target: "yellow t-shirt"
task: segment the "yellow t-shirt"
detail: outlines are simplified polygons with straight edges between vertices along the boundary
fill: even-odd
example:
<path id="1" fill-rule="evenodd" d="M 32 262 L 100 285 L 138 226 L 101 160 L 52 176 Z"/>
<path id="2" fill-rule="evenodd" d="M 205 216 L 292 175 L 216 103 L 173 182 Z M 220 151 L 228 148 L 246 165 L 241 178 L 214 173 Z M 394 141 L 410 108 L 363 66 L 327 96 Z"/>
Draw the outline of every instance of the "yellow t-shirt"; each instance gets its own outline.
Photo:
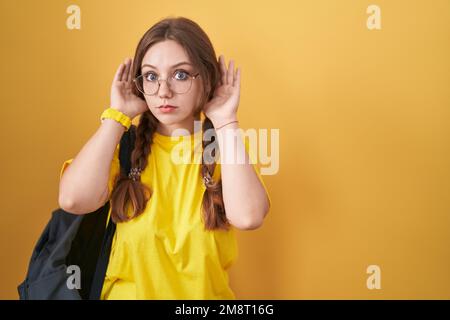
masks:
<path id="1" fill-rule="evenodd" d="M 205 187 L 200 175 L 201 163 L 177 164 L 172 161 L 171 152 L 174 146 L 191 146 L 191 154 L 201 146 L 201 130 L 190 136 L 190 142 L 183 140 L 181 145 L 170 137 L 155 132 L 147 166 L 141 174 L 141 181 L 152 189 L 153 194 L 141 215 L 125 223 L 118 223 L 112 245 L 110 258 L 100 299 L 237 299 L 229 285 L 228 270 L 237 258 L 238 250 L 234 225 L 227 231 L 206 231 L 201 220 L 201 205 Z M 119 144 L 115 151 L 110 171 L 109 190 L 111 195 L 114 178 L 120 171 Z M 217 164 L 213 179 L 220 177 L 220 164 Z M 61 170 L 60 177 L 65 169 L 73 159 L 65 161 Z M 255 163 L 255 171 L 266 189 Z M 201 152 L 195 153 L 201 157 Z"/>

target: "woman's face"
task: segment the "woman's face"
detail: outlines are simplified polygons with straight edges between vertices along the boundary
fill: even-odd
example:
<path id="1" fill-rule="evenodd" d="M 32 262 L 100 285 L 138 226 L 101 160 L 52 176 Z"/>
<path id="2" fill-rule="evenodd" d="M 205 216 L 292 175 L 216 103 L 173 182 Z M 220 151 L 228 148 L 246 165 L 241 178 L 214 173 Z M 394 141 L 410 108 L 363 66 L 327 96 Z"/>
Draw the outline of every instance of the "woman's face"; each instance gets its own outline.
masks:
<path id="1" fill-rule="evenodd" d="M 196 75 L 199 71 L 192 65 L 188 56 L 183 47 L 173 40 L 165 40 L 150 47 L 144 56 L 141 65 L 141 74 L 152 80 L 161 79 L 159 90 L 153 95 L 144 95 L 146 101 L 150 111 L 160 122 L 157 130 L 166 135 L 170 135 L 174 129 L 183 128 L 187 129 L 192 132 L 195 111 L 198 110 L 202 91 L 202 84 L 200 76 L 192 80 L 192 84 L 189 90 L 185 93 L 181 94 L 174 92 L 168 87 L 167 82 L 163 79 L 169 79 L 173 76 L 179 79 L 187 78 L 187 73 L 190 75 Z M 177 107 L 169 112 L 165 112 L 159 108 L 163 105 L 171 105 Z M 172 82 L 178 81 L 171 79 Z M 179 64 L 185 62 L 187 64 Z"/>

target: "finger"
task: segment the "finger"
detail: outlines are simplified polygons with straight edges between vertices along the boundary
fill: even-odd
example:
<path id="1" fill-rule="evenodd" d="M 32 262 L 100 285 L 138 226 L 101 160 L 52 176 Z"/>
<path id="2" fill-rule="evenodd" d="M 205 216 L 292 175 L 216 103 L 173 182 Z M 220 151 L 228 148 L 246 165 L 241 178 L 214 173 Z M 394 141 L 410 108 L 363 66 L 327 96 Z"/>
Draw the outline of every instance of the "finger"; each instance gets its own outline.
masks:
<path id="1" fill-rule="evenodd" d="M 128 57 L 126 60 L 126 70 L 124 71 L 123 80 L 123 81 L 128 82 L 129 78 L 129 75 L 131 67 L 131 61 Z"/>
<path id="2" fill-rule="evenodd" d="M 124 81 L 126 77 L 127 67 L 127 61 L 126 59 L 123 63 L 124 66 L 122 71 L 120 81 Z"/>
<path id="3" fill-rule="evenodd" d="M 219 60 L 220 67 L 221 73 L 221 83 L 222 85 L 226 84 L 226 68 L 223 55 L 220 55 Z"/>
<path id="4" fill-rule="evenodd" d="M 125 59 L 125 68 L 123 72 L 121 80 L 123 81 L 127 81 L 127 79 L 130 67 L 129 58 Z"/>
<path id="5" fill-rule="evenodd" d="M 233 84 L 234 72 L 234 61 L 232 60 L 230 60 L 227 73 L 227 84 L 231 85 Z"/>
<path id="6" fill-rule="evenodd" d="M 121 81 L 121 77 L 123 72 L 123 70 L 125 66 L 123 63 L 121 63 L 117 70 L 115 75 L 114 77 L 114 81 Z"/>
<path id="7" fill-rule="evenodd" d="M 233 83 L 233 87 L 238 86 L 240 85 L 241 75 L 241 71 L 240 67 L 238 67 L 235 75 Z"/>
<path id="8" fill-rule="evenodd" d="M 130 83 L 133 78 L 133 60 L 131 57 L 130 62 L 130 67 L 127 79 L 128 83 L 129 81 Z"/>

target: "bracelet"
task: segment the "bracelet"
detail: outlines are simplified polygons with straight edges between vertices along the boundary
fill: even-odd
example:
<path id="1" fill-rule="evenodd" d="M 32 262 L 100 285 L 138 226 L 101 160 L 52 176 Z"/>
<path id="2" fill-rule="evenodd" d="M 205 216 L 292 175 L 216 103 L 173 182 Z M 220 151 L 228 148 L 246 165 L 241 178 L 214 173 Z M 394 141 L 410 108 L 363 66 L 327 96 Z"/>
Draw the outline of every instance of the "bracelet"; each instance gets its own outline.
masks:
<path id="1" fill-rule="evenodd" d="M 217 128 L 215 128 L 216 131 L 229 124 L 233 123 L 237 123 L 239 121 L 236 120 L 234 121 L 232 121 L 221 126 Z"/>
<path id="2" fill-rule="evenodd" d="M 103 123 L 103 119 L 110 119 L 114 120 L 118 122 L 124 126 L 127 132 L 131 125 L 131 121 L 132 121 L 130 117 L 119 111 L 110 107 L 102 112 L 100 119 L 101 119 Z"/>

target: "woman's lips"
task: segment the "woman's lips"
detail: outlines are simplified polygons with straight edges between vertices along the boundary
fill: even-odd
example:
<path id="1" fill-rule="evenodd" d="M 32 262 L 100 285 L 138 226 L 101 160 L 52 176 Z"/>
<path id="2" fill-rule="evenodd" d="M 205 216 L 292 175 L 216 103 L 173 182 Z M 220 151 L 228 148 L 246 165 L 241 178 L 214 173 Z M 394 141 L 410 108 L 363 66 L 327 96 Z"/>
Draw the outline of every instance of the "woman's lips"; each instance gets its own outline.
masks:
<path id="1" fill-rule="evenodd" d="M 164 113 L 168 113 L 172 112 L 177 109 L 177 107 L 169 105 L 164 105 L 157 108 L 159 109 L 159 110 Z"/>

